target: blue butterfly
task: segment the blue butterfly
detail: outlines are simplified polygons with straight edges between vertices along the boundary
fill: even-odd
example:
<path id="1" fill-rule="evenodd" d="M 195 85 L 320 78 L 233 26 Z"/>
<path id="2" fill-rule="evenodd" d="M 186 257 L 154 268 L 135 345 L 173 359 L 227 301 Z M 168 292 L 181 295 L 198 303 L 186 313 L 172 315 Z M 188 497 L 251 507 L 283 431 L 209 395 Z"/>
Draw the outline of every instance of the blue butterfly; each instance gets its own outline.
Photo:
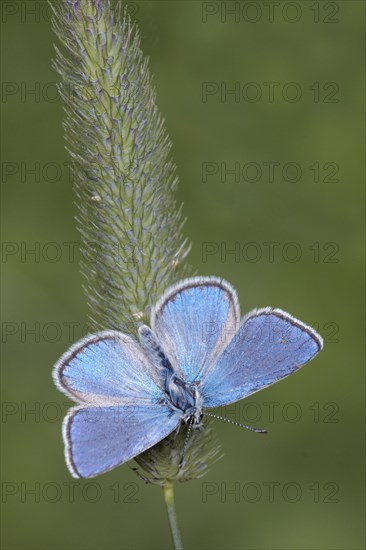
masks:
<path id="1" fill-rule="evenodd" d="M 184 280 L 168 289 L 158 301 L 151 313 L 151 328 L 144 325 L 139 328 L 139 342 L 127 335 L 117 331 L 106 331 L 86 337 L 72 346 L 58 361 L 54 369 L 54 379 L 58 388 L 78 404 L 69 411 L 63 423 L 66 462 L 73 477 L 89 478 L 104 473 L 136 456 L 156 444 L 177 429 L 182 421 L 192 428 L 202 428 L 202 416 L 207 409 L 230 404 L 266 387 L 293 373 L 316 355 L 323 347 L 323 340 L 316 331 L 279 309 L 266 308 L 253 310 L 241 320 L 236 290 L 228 283 L 215 277 L 198 277 Z"/>

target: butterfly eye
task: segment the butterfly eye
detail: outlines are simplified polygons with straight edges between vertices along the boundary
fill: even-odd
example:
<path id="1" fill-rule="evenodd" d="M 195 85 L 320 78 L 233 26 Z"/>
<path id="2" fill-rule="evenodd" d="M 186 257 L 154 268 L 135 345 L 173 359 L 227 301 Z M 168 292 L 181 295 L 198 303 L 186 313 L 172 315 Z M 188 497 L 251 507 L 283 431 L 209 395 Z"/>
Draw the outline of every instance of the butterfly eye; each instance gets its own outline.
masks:
<path id="1" fill-rule="evenodd" d="M 192 427 L 198 425 L 200 425 L 203 417 L 203 414 L 199 414 L 195 413 L 188 418 L 186 422 L 188 426 Z"/>

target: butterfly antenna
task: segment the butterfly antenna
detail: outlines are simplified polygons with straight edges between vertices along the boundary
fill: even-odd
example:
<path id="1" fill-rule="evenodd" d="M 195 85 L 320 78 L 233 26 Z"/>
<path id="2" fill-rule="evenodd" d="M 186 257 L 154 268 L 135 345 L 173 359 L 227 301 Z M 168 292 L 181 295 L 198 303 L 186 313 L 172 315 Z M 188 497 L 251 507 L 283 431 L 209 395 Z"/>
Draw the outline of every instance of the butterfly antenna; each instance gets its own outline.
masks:
<path id="1" fill-rule="evenodd" d="M 224 417 L 219 416 L 205 411 L 205 414 L 213 418 L 221 420 L 251 431 L 257 433 L 267 433 L 267 430 L 263 429 L 255 428 L 233 421 Z"/>
<path id="2" fill-rule="evenodd" d="M 181 469 L 183 465 L 184 461 L 185 452 L 187 447 L 190 434 L 192 428 L 191 425 L 189 425 L 183 448 L 182 453 L 182 455 L 179 464 L 179 469 Z"/>

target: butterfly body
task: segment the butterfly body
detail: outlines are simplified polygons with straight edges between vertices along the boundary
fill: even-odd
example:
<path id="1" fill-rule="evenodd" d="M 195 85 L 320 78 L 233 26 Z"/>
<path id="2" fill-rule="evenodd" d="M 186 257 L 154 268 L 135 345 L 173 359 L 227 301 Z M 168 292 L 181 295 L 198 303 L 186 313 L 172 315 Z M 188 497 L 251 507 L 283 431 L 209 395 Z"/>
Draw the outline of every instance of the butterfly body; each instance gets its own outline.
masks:
<path id="1" fill-rule="evenodd" d="M 184 381 L 180 379 L 177 375 L 173 374 L 169 379 L 167 389 L 167 393 L 169 396 L 168 404 L 175 410 L 179 412 L 182 420 L 193 427 L 201 427 L 202 409 L 202 400 L 199 394 L 196 390 L 192 390 Z"/>
<path id="2" fill-rule="evenodd" d="M 169 360 L 166 356 L 156 336 L 148 326 L 143 325 L 139 331 L 140 341 L 155 364 L 158 365 L 158 370 L 165 388 L 165 397 L 163 400 L 177 415 L 182 420 L 194 428 L 201 428 L 202 410 L 202 400 L 197 389 L 187 384 L 175 371 Z"/>
<path id="3" fill-rule="evenodd" d="M 323 346 L 321 337 L 311 328 L 280 309 L 264 308 L 252 311 L 241 319 L 236 292 L 229 283 L 214 277 L 198 277 L 184 280 L 167 290 L 152 309 L 150 327 L 144 325 L 139 328 L 139 342 L 118 331 L 106 331 L 88 336 L 74 345 L 60 358 L 54 369 L 54 379 L 58 388 L 78 404 L 69 411 L 64 421 L 63 428 L 66 462 L 73 477 L 94 477 L 127 461 L 156 444 L 178 428 L 182 421 L 193 428 L 202 429 L 202 417 L 208 409 L 233 403 L 290 375 L 315 356 Z"/>
<path id="4" fill-rule="evenodd" d="M 161 345 L 153 331 L 148 326 L 144 325 L 139 330 L 140 341 L 160 375 L 165 392 L 165 396 L 163 400 L 177 415 L 181 419 L 192 427 L 201 427 L 202 409 L 202 401 L 196 388 L 190 387 L 176 372 L 163 350 Z"/>

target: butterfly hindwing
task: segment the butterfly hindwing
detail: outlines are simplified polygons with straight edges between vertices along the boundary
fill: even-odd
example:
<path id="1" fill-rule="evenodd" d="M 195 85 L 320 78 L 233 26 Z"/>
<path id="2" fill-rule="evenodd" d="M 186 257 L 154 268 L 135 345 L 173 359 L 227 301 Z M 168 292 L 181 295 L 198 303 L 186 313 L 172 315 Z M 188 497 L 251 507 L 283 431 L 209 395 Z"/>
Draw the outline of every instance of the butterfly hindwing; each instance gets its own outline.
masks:
<path id="1" fill-rule="evenodd" d="M 162 396 L 162 390 L 158 374 L 152 367 L 138 343 L 130 337 L 119 332 L 113 331 L 105 331 L 98 334 L 88 336 L 75 344 L 61 357 L 54 369 L 54 379 L 60 390 L 77 402 L 94 403 L 98 405 L 120 403 L 129 403 L 147 404 L 155 402 Z"/>
<path id="2" fill-rule="evenodd" d="M 178 426 L 179 418 L 166 405 L 156 404 L 151 406 L 131 405 L 117 405 L 106 407 L 86 407 L 82 406 L 72 408 L 64 419 L 63 432 L 66 461 L 71 474 L 75 477 L 90 478 L 106 472 L 119 465 L 124 463 L 154 445 L 167 436 Z"/>
<path id="3" fill-rule="evenodd" d="M 158 302 L 151 314 L 151 327 L 156 334 L 165 352 L 173 367 L 180 375 L 187 384 L 199 381 L 204 374 L 214 363 L 217 357 L 227 344 L 238 328 L 240 320 L 239 306 L 235 290 L 226 282 L 214 277 L 198 277 L 187 279 L 168 289 Z"/>
<path id="4" fill-rule="evenodd" d="M 240 329 L 219 357 L 215 365 L 202 380 L 199 388 L 203 398 L 203 406 L 209 408 L 228 404 L 239 400 L 286 377 L 301 367 L 311 359 L 321 350 L 323 343 L 321 337 L 311 328 L 279 309 L 264 308 L 248 314 L 244 319 Z"/>

